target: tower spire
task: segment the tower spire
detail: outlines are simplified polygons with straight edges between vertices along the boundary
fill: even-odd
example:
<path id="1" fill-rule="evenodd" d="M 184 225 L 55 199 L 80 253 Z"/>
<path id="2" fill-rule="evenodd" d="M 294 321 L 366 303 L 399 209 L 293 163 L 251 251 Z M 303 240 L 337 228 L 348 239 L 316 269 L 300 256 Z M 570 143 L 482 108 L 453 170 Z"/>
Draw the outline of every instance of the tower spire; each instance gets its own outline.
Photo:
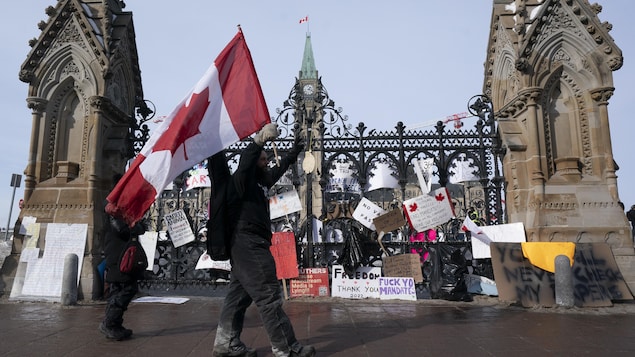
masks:
<path id="1" fill-rule="evenodd" d="M 303 57 L 301 69 L 299 75 L 299 79 L 317 79 L 318 77 L 317 70 L 315 64 L 313 53 L 311 40 L 311 36 L 310 32 L 307 32 Z"/>

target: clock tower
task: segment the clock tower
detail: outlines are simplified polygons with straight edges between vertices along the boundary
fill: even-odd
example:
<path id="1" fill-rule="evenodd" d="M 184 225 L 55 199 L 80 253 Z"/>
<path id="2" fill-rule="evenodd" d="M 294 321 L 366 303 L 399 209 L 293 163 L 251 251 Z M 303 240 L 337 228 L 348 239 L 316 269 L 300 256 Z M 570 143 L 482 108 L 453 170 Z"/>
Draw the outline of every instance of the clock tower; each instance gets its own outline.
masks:
<path id="1" fill-rule="evenodd" d="M 301 112 L 296 114 L 296 120 L 306 137 L 306 147 L 304 155 L 300 155 L 303 170 L 306 178 L 302 183 L 299 194 L 303 205 L 307 209 L 302 214 L 301 220 L 310 215 L 320 217 L 322 209 L 322 190 L 320 186 L 320 179 L 323 174 L 321 167 L 322 163 L 321 134 L 319 128 L 319 124 L 322 120 L 321 102 L 324 97 L 322 93 L 322 87 L 315 64 L 310 33 L 307 32 L 302 63 L 297 83 L 300 102 L 298 107 Z"/>

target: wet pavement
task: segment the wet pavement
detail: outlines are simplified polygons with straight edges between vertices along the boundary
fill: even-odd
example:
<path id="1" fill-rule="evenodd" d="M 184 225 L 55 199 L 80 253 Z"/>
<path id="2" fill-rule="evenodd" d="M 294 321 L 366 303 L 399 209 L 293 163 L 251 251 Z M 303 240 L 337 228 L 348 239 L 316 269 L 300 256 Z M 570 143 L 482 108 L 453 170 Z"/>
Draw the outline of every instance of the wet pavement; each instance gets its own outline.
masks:
<path id="1" fill-rule="evenodd" d="M 544 308 L 530 309 L 502 304 L 495 299 L 477 296 L 474 302 L 451 302 L 442 300 L 392 301 L 370 300 L 347 300 L 336 298 L 306 298 L 287 300 L 285 307 L 300 342 L 314 345 L 318 351 L 317 356 L 527 356 L 633 355 L 635 351 L 635 303 L 626 303 L 607 308 Z M 184 304 L 132 303 L 125 317 L 125 326 L 134 330 L 133 339 L 119 342 L 107 340 L 97 330 L 105 306 L 103 302 L 81 302 L 74 307 L 51 303 L 15 302 L 0 298 L 0 356 L 211 356 L 216 324 L 223 298 L 192 296 Z M 269 344 L 256 310 L 251 306 L 246 317 L 243 341 L 258 350 L 258 356 L 271 356 Z"/>

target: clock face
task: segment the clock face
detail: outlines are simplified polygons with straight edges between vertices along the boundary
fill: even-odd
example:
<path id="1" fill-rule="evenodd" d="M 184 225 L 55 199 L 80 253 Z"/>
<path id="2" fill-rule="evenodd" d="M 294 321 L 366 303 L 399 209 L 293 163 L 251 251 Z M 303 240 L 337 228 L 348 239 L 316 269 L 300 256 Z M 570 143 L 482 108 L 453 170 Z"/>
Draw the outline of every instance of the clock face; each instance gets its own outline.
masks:
<path id="1" fill-rule="evenodd" d="M 308 84 L 304 86 L 303 89 L 304 94 L 309 95 L 313 94 L 314 93 L 314 89 L 313 85 L 309 84 Z"/>

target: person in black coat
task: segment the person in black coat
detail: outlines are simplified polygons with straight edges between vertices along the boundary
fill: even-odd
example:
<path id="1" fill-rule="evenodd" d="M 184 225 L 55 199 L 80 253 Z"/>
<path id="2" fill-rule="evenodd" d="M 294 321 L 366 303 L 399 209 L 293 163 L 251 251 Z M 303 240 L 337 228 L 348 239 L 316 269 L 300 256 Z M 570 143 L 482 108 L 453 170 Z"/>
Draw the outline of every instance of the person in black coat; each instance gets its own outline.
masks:
<path id="1" fill-rule="evenodd" d="M 272 234 L 269 208 L 268 191 L 297 158 L 303 147 L 302 141 L 297 140 L 301 135 L 296 135 L 296 143 L 287 156 L 281 159 L 278 167 L 267 169 L 267 156 L 263 149 L 264 144 L 278 136 L 277 126 L 273 123 L 267 125 L 254 137 L 254 141 L 243 150 L 237 170 L 232 176 L 225 188 L 227 201 L 224 207 L 226 220 L 223 229 L 210 231 L 230 236 L 228 250 L 232 264 L 231 279 L 221 312 L 215 338 L 213 356 L 217 357 L 256 356 L 256 350 L 248 347 L 240 340 L 246 309 L 254 302 L 257 308 L 270 341 L 274 357 L 300 356 L 310 357 L 315 355 L 315 347 L 308 345 L 302 346 L 296 338 L 290 320 L 282 308 L 283 300 L 281 287 L 276 275 L 275 261 L 270 251 Z M 219 207 L 213 203 L 210 219 L 216 218 L 214 208 Z M 226 237 L 218 237 L 219 242 Z M 219 246 L 209 246 L 217 250 Z"/>
<path id="2" fill-rule="evenodd" d="M 137 281 L 142 277 L 143 271 L 134 271 L 130 273 L 124 273 L 119 270 L 121 256 L 128 246 L 130 240 L 137 237 L 145 232 L 146 228 L 144 223 L 140 222 L 131 228 L 121 219 L 108 215 L 108 220 L 107 231 L 104 237 L 106 266 L 104 279 L 108 286 L 108 294 L 105 312 L 105 316 L 99 327 L 99 331 L 103 333 L 108 339 L 118 340 L 118 341 L 129 338 L 132 334 L 132 330 L 123 327 L 123 316 L 129 304 L 138 291 L 138 286 Z M 121 176 L 118 175 L 115 178 L 115 184 Z"/>

